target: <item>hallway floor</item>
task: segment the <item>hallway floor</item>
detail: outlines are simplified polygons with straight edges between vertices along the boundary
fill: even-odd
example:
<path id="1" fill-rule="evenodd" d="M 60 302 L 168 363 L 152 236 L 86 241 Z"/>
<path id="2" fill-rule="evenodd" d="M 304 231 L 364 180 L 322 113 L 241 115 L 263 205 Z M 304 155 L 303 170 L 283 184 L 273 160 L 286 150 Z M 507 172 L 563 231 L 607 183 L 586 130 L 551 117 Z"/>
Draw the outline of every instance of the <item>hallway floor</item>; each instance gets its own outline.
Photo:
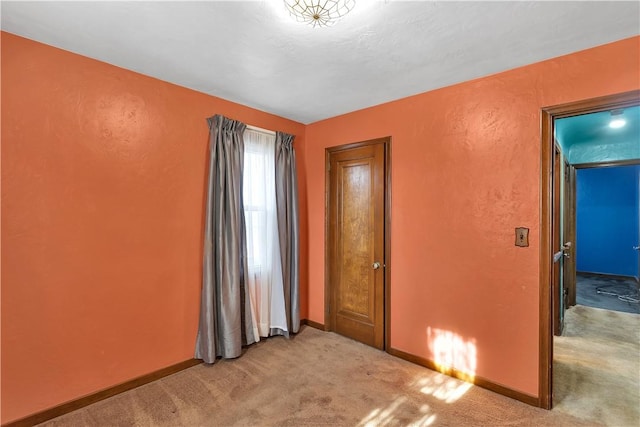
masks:
<path id="1" fill-rule="evenodd" d="M 636 427 L 640 425 L 640 339 L 640 315 L 576 305 L 567 310 L 563 335 L 554 337 L 553 388 L 554 412 L 558 412 L 573 415 L 588 422 L 593 426 L 603 425 L 614 427 Z"/>
<path id="2" fill-rule="evenodd" d="M 577 304 L 592 307 L 631 313 L 640 313 L 640 304 L 638 304 L 638 284 L 632 279 L 623 280 L 618 278 L 610 278 L 582 273 L 577 273 L 577 289 L 576 300 Z M 596 291 L 600 288 L 600 294 Z M 625 296 L 631 296 L 631 298 L 625 298 Z"/>

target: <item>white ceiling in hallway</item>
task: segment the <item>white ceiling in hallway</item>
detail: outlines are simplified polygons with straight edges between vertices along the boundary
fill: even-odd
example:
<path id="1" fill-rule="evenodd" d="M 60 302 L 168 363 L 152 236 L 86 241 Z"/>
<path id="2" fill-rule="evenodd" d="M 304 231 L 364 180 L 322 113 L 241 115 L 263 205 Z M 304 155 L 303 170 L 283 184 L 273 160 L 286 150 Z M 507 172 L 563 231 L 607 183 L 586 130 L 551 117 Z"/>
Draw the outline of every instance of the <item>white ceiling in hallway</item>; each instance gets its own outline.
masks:
<path id="1" fill-rule="evenodd" d="M 636 1 L 537 2 L 377 1 L 357 0 L 356 8 L 332 28 L 313 28 L 295 22 L 287 15 L 281 0 L 246 1 L 154 2 L 57 2 L 18 2 L 2 0 L 1 21 L 3 30 L 183 86 L 305 123 L 309 123 L 359 109 L 640 34 L 640 3 Z"/>

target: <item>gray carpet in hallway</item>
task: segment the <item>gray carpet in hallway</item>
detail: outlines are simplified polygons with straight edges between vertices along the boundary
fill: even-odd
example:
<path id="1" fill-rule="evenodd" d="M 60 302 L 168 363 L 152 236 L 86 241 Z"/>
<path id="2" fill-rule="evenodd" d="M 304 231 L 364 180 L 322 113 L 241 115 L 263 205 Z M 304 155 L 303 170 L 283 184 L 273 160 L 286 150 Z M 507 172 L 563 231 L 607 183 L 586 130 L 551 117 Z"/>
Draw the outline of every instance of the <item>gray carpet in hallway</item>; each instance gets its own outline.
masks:
<path id="1" fill-rule="evenodd" d="M 578 273 L 576 287 L 576 301 L 579 305 L 638 314 L 640 311 L 640 304 L 622 300 L 616 295 L 634 295 L 637 299 L 638 291 L 638 284 L 632 279 L 609 278 L 607 277 Z M 617 294 L 615 295 L 609 295 L 602 293 L 598 293 L 597 289 L 602 287 L 605 292 Z"/>
<path id="2" fill-rule="evenodd" d="M 586 420 L 615 427 L 629 426 L 640 427 L 640 315 L 576 305 L 566 312 L 563 336 L 554 338 L 554 411 L 575 415 Z"/>

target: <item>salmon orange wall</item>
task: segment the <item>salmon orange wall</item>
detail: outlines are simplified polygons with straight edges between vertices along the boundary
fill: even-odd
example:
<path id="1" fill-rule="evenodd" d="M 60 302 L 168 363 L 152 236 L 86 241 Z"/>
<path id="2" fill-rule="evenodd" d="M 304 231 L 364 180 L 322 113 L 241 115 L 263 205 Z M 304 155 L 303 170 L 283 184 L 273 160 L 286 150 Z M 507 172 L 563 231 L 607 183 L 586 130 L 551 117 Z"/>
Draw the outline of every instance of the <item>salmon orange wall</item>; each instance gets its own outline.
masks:
<path id="1" fill-rule="evenodd" d="M 460 369 L 530 395 L 538 396 L 538 355 L 540 176 L 540 138 L 541 108 L 640 88 L 639 37 L 629 39 L 344 115 L 309 125 L 306 132 L 306 153 L 309 226 L 309 314 L 312 321 L 324 323 L 324 258 L 325 148 L 385 136 L 392 136 L 391 313 L 391 347 L 434 361 L 451 362 Z M 530 247 L 514 247 L 514 227 L 530 228 Z"/>
<path id="2" fill-rule="evenodd" d="M 200 296 L 205 168 L 207 160 L 208 128 L 205 119 L 218 113 L 264 128 L 283 131 L 296 135 L 295 145 L 298 157 L 304 160 L 304 125 L 288 120 L 2 32 L 2 81 L 2 424 L 194 357 Z M 302 226 L 302 259 L 306 261 L 306 199 L 303 161 L 299 161 Z M 302 282 L 303 314 L 306 318 L 306 283 Z M 302 278 L 307 277 L 306 262 L 302 267 Z"/>

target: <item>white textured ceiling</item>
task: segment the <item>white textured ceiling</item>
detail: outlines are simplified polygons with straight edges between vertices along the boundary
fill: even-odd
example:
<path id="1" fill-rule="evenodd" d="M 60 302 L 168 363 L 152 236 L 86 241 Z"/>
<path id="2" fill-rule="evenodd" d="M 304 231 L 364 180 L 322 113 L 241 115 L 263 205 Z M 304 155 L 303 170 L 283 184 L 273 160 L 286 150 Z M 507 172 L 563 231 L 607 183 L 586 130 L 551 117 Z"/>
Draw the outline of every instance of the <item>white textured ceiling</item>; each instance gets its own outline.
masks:
<path id="1" fill-rule="evenodd" d="M 636 35 L 640 32 L 640 2 L 547 2 L 493 2 L 375 1 L 357 0 L 356 9 L 331 28 L 314 28 L 294 22 L 288 17 L 280 0 L 247 1 L 155 2 L 17 2 L 2 0 L 1 23 L 3 30 L 161 79 L 301 122 L 308 123 L 400 98 Z"/>

